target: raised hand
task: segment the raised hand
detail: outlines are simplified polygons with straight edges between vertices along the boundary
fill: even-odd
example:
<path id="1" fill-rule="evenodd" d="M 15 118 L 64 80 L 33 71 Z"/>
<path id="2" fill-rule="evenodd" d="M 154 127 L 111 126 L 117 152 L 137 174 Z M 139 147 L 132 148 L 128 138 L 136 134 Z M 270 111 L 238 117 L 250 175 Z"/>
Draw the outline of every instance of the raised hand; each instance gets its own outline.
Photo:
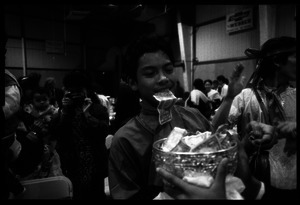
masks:
<path id="1" fill-rule="evenodd" d="M 245 77 L 241 75 L 244 69 L 244 66 L 240 63 L 238 63 L 233 71 L 232 76 L 231 74 L 230 81 L 228 87 L 227 98 L 231 98 L 232 99 L 241 92 L 244 87 L 244 83 Z"/>

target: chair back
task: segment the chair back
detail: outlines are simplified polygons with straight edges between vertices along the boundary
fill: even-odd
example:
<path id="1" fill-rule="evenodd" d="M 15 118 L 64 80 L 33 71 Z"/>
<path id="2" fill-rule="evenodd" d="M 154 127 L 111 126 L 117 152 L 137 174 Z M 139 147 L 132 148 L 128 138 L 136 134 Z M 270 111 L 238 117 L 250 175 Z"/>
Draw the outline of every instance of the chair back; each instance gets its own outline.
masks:
<path id="1" fill-rule="evenodd" d="M 64 176 L 54 176 L 56 177 L 51 177 L 38 179 L 28 180 L 21 181 L 21 184 L 25 187 L 25 191 L 20 198 L 21 199 L 72 199 L 73 197 L 73 188 L 70 179 Z"/>

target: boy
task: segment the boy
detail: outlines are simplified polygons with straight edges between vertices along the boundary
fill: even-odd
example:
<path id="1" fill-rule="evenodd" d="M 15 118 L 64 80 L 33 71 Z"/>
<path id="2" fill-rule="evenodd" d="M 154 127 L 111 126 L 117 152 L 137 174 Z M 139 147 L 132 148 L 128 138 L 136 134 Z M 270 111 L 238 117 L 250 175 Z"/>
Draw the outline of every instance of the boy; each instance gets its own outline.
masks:
<path id="1" fill-rule="evenodd" d="M 196 109 L 175 105 L 165 108 L 167 111 L 164 116 L 160 115 L 159 107 L 159 102 L 155 99 L 154 95 L 161 92 L 175 92 L 177 79 L 174 72 L 172 52 L 168 45 L 162 38 L 145 38 L 138 41 L 130 47 L 128 49 L 127 67 L 126 72 L 128 76 L 131 87 L 134 91 L 138 91 L 139 96 L 141 99 L 141 110 L 139 114 L 131 119 L 115 133 L 110 149 L 109 164 L 109 182 L 110 192 L 113 199 L 154 199 L 163 189 L 163 185 L 162 181 L 157 175 L 152 158 L 152 145 L 155 141 L 168 136 L 174 127 L 184 128 L 191 132 L 196 132 L 213 131 L 221 121 L 213 120 L 212 124 Z M 231 89 L 228 96 L 232 99 L 222 105 L 218 115 L 228 113 L 233 98 L 242 89 Z M 237 82 L 240 76 L 242 69 L 238 69 L 233 82 Z"/>

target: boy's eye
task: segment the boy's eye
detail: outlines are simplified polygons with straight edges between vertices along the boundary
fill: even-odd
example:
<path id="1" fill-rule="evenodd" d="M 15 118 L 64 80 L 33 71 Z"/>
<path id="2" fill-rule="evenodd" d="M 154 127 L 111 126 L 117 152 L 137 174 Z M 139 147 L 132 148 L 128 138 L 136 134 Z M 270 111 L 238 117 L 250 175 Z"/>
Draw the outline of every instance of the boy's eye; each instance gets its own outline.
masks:
<path id="1" fill-rule="evenodd" d="M 156 70 L 154 69 L 148 69 L 144 70 L 143 74 L 148 77 L 154 76 L 156 74 Z"/>
<path id="2" fill-rule="evenodd" d="M 175 68 L 171 65 L 168 66 L 164 69 L 166 73 L 170 74 L 173 73 L 174 69 Z"/>

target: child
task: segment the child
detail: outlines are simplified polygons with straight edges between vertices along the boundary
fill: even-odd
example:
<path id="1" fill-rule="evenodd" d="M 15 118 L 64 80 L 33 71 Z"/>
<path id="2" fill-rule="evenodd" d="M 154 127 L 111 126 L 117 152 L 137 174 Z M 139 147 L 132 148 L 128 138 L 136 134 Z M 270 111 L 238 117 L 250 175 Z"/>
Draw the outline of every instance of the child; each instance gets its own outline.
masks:
<path id="1" fill-rule="evenodd" d="M 50 104 L 49 97 L 47 90 L 41 87 L 38 87 L 32 91 L 32 95 L 31 104 L 23 108 L 20 115 L 20 121 L 17 134 L 18 134 L 18 138 L 24 147 L 19 158 L 16 161 L 14 170 L 22 180 L 28 179 L 45 178 L 45 177 L 58 176 L 62 175 L 60 167 L 60 160 L 55 148 L 56 141 L 51 139 L 50 138 L 49 126 L 54 115 L 56 115 L 59 109 Z M 32 160 L 23 160 L 28 158 Z"/>
<path id="2" fill-rule="evenodd" d="M 159 102 L 153 97 L 157 93 L 167 91 L 175 92 L 177 79 L 175 75 L 171 50 L 167 43 L 163 39 L 154 37 L 141 39 L 128 48 L 127 64 L 126 71 L 129 78 L 129 82 L 133 90 L 138 92 L 141 99 L 141 110 L 139 114 L 131 119 L 115 133 L 110 149 L 109 164 L 109 182 L 110 192 L 113 199 L 154 199 L 163 189 L 163 184 L 161 180 L 157 175 L 152 158 L 152 145 L 156 140 L 167 137 L 174 127 L 184 128 L 191 132 L 196 132 L 213 131 L 223 119 L 221 121 L 215 120 L 211 124 L 197 109 L 175 105 L 165 108 L 166 114 L 164 117 L 160 116 L 158 109 Z M 240 88 L 238 89 L 230 89 L 227 96 L 228 100 L 221 106 L 219 112 L 216 116 L 228 113 L 233 97 L 238 94 L 241 88 L 234 86 L 240 76 L 242 69 L 237 69 L 233 78 L 231 87 Z"/>

